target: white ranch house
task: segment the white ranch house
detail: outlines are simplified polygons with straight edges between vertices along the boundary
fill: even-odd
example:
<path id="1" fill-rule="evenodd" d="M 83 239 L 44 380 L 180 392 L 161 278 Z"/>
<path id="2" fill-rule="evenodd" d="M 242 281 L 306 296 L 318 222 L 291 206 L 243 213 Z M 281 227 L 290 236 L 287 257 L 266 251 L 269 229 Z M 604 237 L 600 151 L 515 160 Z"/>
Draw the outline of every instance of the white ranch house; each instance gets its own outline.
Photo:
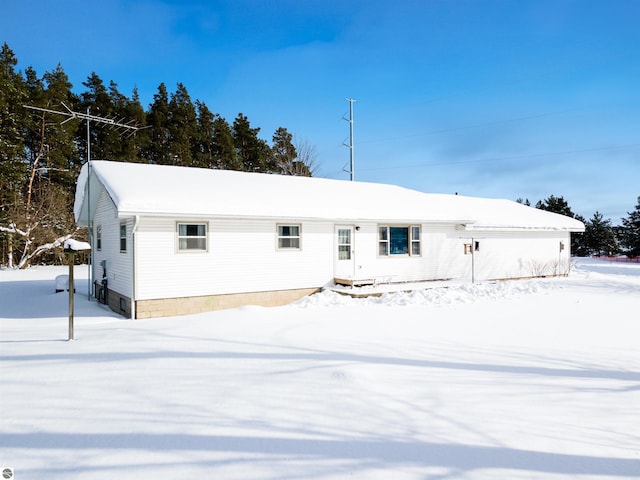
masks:
<path id="1" fill-rule="evenodd" d="M 249 304 L 282 305 L 336 283 L 351 285 L 356 290 L 362 285 L 442 280 L 479 281 L 567 274 L 570 262 L 570 233 L 584 231 L 584 225 L 577 220 L 505 200 L 424 193 L 392 185 L 205 169 L 103 161 L 94 161 L 82 168 L 77 185 L 75 215 L 78 225 L 91 227 L 92 273 L 95 295 L 124 316 L 142 318 L 192 313 Z"/>

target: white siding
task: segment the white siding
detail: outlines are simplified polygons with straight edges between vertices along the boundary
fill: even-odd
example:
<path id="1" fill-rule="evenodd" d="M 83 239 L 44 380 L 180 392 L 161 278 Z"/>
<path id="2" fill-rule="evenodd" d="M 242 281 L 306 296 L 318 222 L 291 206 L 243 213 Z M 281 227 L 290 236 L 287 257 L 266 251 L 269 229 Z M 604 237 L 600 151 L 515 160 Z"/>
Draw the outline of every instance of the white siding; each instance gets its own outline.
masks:
<path id="1" fill-rule="evenodd" d="M 132 293 L 132 246 L 131 233 L 133 224 L 132 220 L 119 219 L 116 215 L 115 207 L 111 199 L 104 189 L 101 189 L 93 222 L 94 240 L 97 228 L 101 226 L 102 245 L 101 250 L 97 250 L 94 244 L 94 280 L 101 281 L 103 273 L 100 261 L 107 259 L 106 265 L 109 288 L 118 292 L 123 295 L 131 297 Z M 120 225 L 123 221 L 127 223 L 127 251 L 123 253 L 120 250 Z"/>
<path id="2" fill-rule="evenodd" d="M 445 225 L 437 226 L 426 224 L 421 225 L 421 256 L 400 255 L 378 256 L 378 226 L 384 224 L 360 224 L 360 229 L 356 234 L 356 277 L 374 279 L 379 282 L 398 282 L 463 278 L 466 273 L 465 269 L 466 263 L 463 253 L 463 241 L 459 239 L 454 225 Z"/>
<path id="3" fill-rule="evenodd" d="M 273 220 L 195 219 L 142 218 L 139 223 L 136 234 L 136 299 L 142 300 L 321 287 L 333 279 L 333 260 L 336 254 L 336 239 L 333 222 L 285 222 L 301 225 L 301 249 L 279 250 L 277 246 L 277 226 L 279 222 Z M 475 280 L 514 278 L 566 273 L 569 259 L 569 234 L 552 232 L 473 232 L 473 240 L 479 242 L 479 250 L 472 255 L 465 255 L 464 244 L 473 242 L 470 233 L 455 229 L 455 225 L 421 224 L 421 256 L 378 256 L 378 223 L 359 224 L 354 234 L 355 279 L 374 279 L 379 282 L 400 282 L 451 279 L 471 279 L 473 269 Z M 103 250 L 96 253 L 96 263 L 108 256 L 109 287 L 126 295 L 131 295 L 130 269 L 132 251 L 131 236 L 132 220 L 128 222 L 128 251 L 122 254 L 119 249 L 119 219 L 115 218 L 114 208 L 107 195 L 101 195 L 96 220 L 102 224 Z M 204 252 L 177 252 L 177 222 L 197 223 L 204 222 L 208 225 L 208 250 Z M 565 249 L 561 252 L 559 248 L 560 241 L 564 241 Z M 96 272 L 96 279 L 101 278 L 101 272 Z"/>
<path id="4" fill-rule="evenodd" d="M 476 232 L 472 234 L 456 229 L 455 225 L 421 224 L 421 256 L 400 255 L 378 256 L 378 224 L 361 224 L 355 234 L 355 277 L 359 279 L 374 279 L 379 282 L 397 282 L 460 279 L 472 280 L 472 272 L 476 281 L 495 279 L 518 278 L 568 273 L 570 257 L 570 238 L 567 232 Z M 473 255 L 465 253 L 465 244 L 471 244 L 479 241 L 478 250 Z M 564 249 L 560 251 L 560 242 L 564 243 Z"/>
<path id="5" fill-rule="evenodd" d="M 301 224 L 301 250 L 277 250 L 277 221 L 258 220 L 208 219 L 167 219 L 145 218 L 139 222 L 136 237 L 136 262 L 138 266 L 136 294 L 137 299 L 148 299 L 293 289 L 322 286 L 332 279 L 333 224 L 321 222 L 286 222 Z M 178 221 L 193 223 L 206 222 L 208 226 L 208 252 L 177 252 L 176 227 Z"/>
<path id="6" fill-rule="evenodd" d="M 479 243 L 479 248 L 474 254 L 475 279 L 479 280 L 530 277 L 564 274 L 568 273 L 570 258 L 570 234 L 566 232 L 514 232 L 508 233 L 490 232 L 484 233 L 476 232 L 473 239 Z M 560 242 L 564 243 L 564 249 L 560 250 Z"/>

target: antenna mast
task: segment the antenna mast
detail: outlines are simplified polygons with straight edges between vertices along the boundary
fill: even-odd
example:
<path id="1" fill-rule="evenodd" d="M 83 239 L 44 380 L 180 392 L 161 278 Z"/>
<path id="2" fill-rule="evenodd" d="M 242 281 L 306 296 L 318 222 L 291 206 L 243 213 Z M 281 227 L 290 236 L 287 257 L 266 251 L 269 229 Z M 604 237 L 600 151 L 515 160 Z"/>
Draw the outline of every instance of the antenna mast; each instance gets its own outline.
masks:
<path id="1" fill-rule="evenodd" d="M 133 121 L 123 123 L 124 119 L 116 120 L 113 118 L 107 118 L 94 115 L 90 115 L 89 106 L 86 113 L 72 111 L 64 102 L 60 102 L 67 111 L 60 111 L 27 105 L 23 105 L 25 108 L 69 117 L 60 123 L 63 124 L 74 119 L 87 120 L 87 168 L 88 168 L 86 185 L 87 191 L 87 218 L 88 240 L 89 244 L 93 247 L 92 234 L 92 228 L 90 216 L 90 200 L 91 202 L 90 189 L 91 158 L 90 139 L 90 122 L 92 121 L 109 125 L 123 132 L 129 130 L 131 135 L 141 128 L 135 125 Z M 88 300 L 91 301 L 91 289 L 93 281 L 92 269 L 94 250 L 96 249 L 91 248 L 88 263 L 89 276 L 88 289 Z"/>
<path id="2" fill-rule="evenodd" d="M 66 116 L 70 117 L 60 123 L 63 124 L 73 119 L 87 120 L 88 122 L 93 121 L 110 125 L 122 130 L 131 130 L 132 133 L 142 128 L 132 124 L 135 122 L 122 123 L 123 119 L 117 120 L 113 118 L 107 118 L 89 114 L 89 108 L 87 108 L 87 113 L 76 112 L 71 110 L 64 102 L 61 102 L 62 106 L 68 111 L 61 111 L 26 105 L 23 106 L 29 109 Z"/>
<path id="3" fill-rule="evenodd" d="M 348 147 L 350 151 L 350 171 L 349 169 L 350 176 L 350 180 L 353 181 L 355 180 L 354 150 L 353 122 L 353 104 L 358 101 L 351 98 L 344 99 L 350 103 L 349 119 L 344 119 L 349 122 L 350 126 L 350 130 L 349 143 Z"/>

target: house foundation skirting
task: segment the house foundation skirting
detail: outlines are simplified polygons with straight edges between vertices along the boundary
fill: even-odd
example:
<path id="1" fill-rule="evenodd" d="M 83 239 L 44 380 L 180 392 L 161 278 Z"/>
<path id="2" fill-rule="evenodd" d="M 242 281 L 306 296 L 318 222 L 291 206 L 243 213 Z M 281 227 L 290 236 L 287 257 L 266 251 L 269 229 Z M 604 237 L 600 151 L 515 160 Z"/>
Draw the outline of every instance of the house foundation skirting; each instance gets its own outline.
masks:
<path id="1" fill-rule="evenodd" d="M 216 310 L 234 308 L 247 305 L 274 306 L 281 306 L 320 291 L 320 288 L 307 288 L 301 289 L 244 293 L 211 295 L 205 296 L 170 298 L 143 300 L 136 301 L 136 319 L 142 319 L 169 316 L 193 314 Z"/>
<path id="2" fill-rule="evenodd" d="M 116 291 L 106 287 L 100 282 L 95 281 L 94 284 L 94 296 L 98 302 L 108 305 L 111 310 L 124 316 L 124 317 L 131 318 L 131 298 L 123 295 Z"/>

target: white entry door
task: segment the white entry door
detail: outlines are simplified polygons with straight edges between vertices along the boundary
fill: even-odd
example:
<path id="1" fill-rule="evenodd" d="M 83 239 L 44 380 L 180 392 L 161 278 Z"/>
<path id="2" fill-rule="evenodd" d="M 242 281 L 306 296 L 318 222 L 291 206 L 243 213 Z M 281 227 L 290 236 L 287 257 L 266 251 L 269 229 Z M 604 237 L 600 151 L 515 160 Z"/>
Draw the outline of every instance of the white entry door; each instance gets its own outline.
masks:
<path id="1" fill-rule="evenodd" d="M 334 266 L 334 277 L 339 278 L 351 279 L 354 275 L 355 258 L 354 257 L 354 227 L 351 225 L 336 225 L 335 230 L 335 237 Z"/>

